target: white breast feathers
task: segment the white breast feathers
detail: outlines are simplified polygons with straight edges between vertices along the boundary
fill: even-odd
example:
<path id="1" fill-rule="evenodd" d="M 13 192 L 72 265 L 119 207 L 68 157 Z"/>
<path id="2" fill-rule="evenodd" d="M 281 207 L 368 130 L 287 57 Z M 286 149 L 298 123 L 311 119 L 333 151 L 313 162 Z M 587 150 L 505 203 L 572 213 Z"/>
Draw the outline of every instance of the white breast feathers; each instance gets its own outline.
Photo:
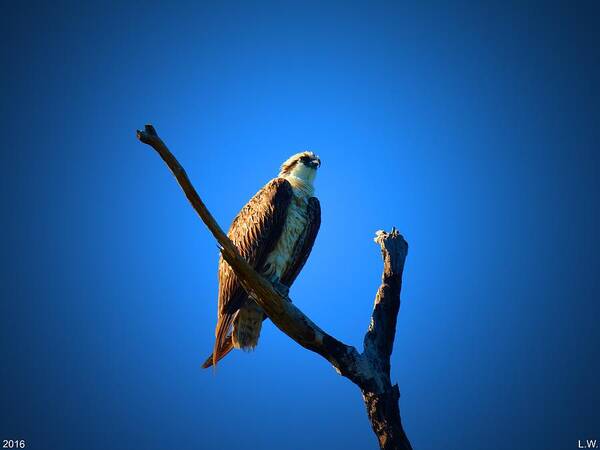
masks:
<path id="1" fill-rule="evenodd" d="M 287 217 L 285 221 L 281 235 L 274 249 L 268 256 L 266 262 L 267 271 L 264 274 L 270 277 L 275 276 L 278 280 L 283 275 L 292 262 L 292 254 L 297 241 L 304 231 L 308 220 L 307 208 L 308 202 L 308 197 L 295 190 L 294 196 L 291 201 L 288 207 Z"/>

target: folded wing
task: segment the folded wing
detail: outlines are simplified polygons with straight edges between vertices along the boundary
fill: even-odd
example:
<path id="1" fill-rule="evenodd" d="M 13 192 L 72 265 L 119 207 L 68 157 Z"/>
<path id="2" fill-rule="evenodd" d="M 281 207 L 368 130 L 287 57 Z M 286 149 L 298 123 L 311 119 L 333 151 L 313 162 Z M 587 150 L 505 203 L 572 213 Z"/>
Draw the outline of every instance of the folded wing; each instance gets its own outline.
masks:
<path id="1" fill-rule="evenodd" d="M 293 195 L 292 187 L 288 181 L 282 178 L 275 178 L 265 185 L 242 209 L 234 220 L 228 232 L 229 237 L 249 264 L 259 271 L 265 261 L 268 254 L 272 251 L 281 235 L 287 214 L 287 210 Z M 237 312 L 249 299 L 231 267 L 220 257 L 218 274 L 219 280 L 218 315 L 217 324 L 215 332 L 216 339 L 212 357 L 213 365 L 231 350 L 232 346 L 229 334 Z"/>

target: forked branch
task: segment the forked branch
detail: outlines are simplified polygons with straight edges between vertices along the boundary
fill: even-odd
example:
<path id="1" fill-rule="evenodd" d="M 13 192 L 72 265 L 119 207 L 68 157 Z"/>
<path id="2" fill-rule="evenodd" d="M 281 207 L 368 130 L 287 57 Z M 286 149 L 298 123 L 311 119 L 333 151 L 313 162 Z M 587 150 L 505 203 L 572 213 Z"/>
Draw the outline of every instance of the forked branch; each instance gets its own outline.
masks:
<path id="1" fill-rule="evenodd" d="M 365 351 L 361 354 L 352 346 L 344 344 L 321 329 L 285 296 L 275 289 L 272 284 L 258 273 L 241 256 L 235 246 L 223 231 L 200 198 L 183 168 L 161 139 L 152 125 L 146 125 L 144 131 L 137 130 L 137 139 L 155 149 L 174 175 L 191 204 L 217 241 L 223 257 L 231 266 L 247 292 L 253 292 L 253 297 L 277 327 L 300 345 L 322 356 L 330 362 L 340 374 L 348 378 L 361 389 L 371 424 L 382 449 L 412 449 L 402 428 L 398 404 L 399 393 L 397 385 L 392 386 L 390 380 L 390 357 L 393 346 L 397 316 L 399 309 L 402 274 L 408 246 L 403 237 L 394 229 L 389 233 L 378 231 L 375 240 L 381 247 L 384 264 L 382 283 L 377 293 L 370 325 L 365 336 Z"/>

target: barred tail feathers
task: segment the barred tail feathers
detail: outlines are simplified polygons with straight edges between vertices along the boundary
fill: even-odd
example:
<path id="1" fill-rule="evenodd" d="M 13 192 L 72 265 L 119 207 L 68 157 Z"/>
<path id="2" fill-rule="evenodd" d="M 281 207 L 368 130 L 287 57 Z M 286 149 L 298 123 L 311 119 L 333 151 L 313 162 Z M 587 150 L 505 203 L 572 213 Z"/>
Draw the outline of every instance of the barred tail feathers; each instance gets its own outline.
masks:
<path id="1" fill-rule="evenodd" d="M 253 301 L 241 308 L 238 313 L 233 325 L 232 338 L 233 347 L 249 351 L 254 349 L 258 343 L 264 315 L 263 310 Z"/>

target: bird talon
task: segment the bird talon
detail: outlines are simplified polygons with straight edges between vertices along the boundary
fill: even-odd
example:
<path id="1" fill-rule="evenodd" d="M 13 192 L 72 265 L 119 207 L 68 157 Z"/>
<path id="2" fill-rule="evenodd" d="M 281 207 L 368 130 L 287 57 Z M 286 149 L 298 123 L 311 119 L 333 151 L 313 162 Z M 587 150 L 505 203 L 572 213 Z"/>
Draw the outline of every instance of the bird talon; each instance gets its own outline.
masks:
<path id="1" fill-rule="evenodd" d="M 274 289 L 283 296 L 287 297 L 289 293 L 289 287 L 280 282 L 279 278 L 274 277 L 270 280 Z"/>

